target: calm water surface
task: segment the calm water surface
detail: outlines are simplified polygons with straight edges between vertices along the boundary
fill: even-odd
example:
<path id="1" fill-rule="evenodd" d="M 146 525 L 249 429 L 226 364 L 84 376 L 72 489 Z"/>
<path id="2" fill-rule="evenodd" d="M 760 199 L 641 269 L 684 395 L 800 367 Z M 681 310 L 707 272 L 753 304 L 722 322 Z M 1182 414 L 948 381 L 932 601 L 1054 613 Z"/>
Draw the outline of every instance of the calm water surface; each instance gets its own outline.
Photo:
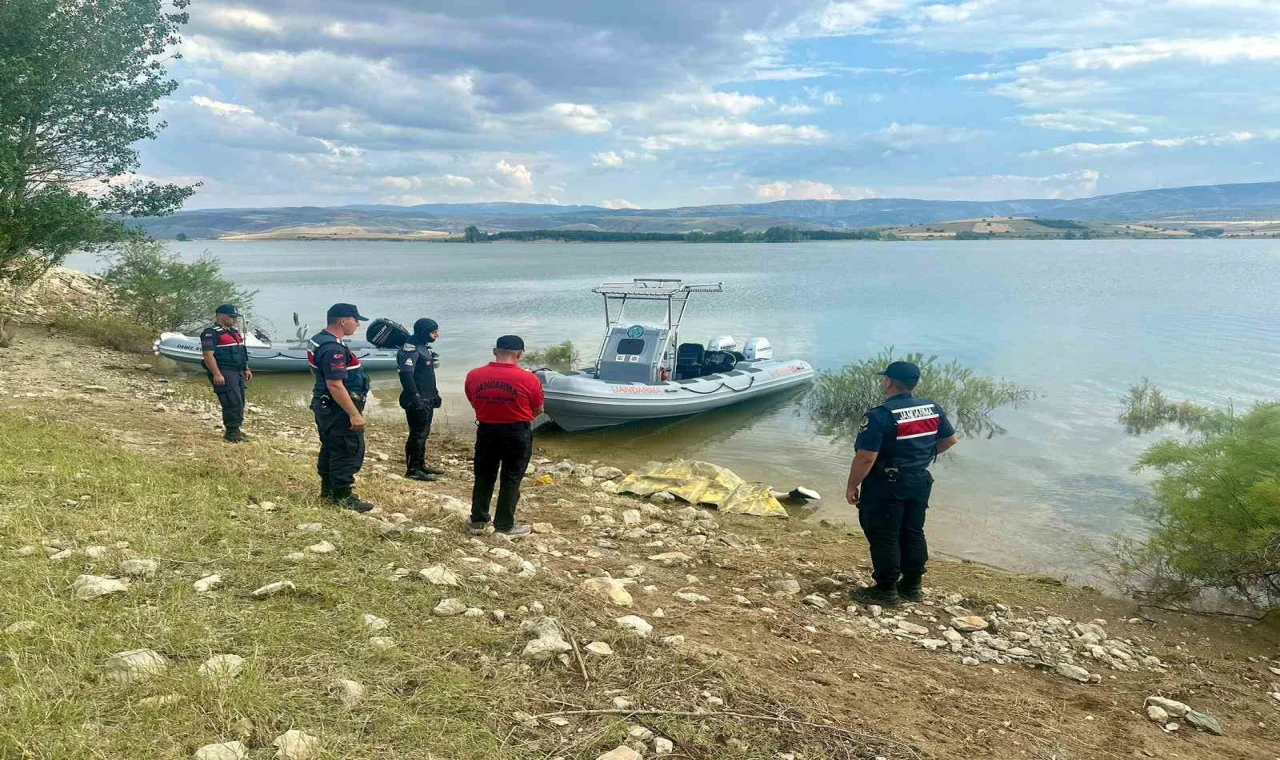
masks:
<path id="1" fill-rule="evenodd" d="M 175 244 L 176 250 L 193 257 L 206 250 L 220 258 L 229 277 L 258 292 L 256 316 L 282 336 L 292 335 L 291 313 L 319 330 L 330 302 L 355 301 L 364 313 L 405 322 L 427 315 L 440 322 L 447 423 L 462 427 L 471 419 L 459 385 L 468 368 L 484 361 L 496 335 L 517 332 L 533 347 L 572 340 L 593 360 L 604 325 L 600 299 L 589 290 L 602 281 L 645 276 L 725 282 L 727 293 L 695 298 L 683 333 L 686 340 L 707 340 L 718 334 L 770 337 L 779 357 L 803 357 L 820 368 L 835 368 L 889 346 L 958 360 L 984 373 L 1008 378 L 1038 392 L 1036 401 L 996 415 L 1010 433 L 992 440 L 966 440 L 939 463 L 929 534 L 934 547 L 941 552 L 1010 568 L 1086 576 L 1078 549 L 1081 542 L 1111 533 L 1141 531 L 1141 523 L 1124 510 L 1145 493 L 1144 477 L 1129 470 L 1147 440 L 1129 438 L 1115 421 L 1127 386 L 1147 376 L 1175 396 L 1222 405 L 1280 396 L 1280 243 L 1269 241 L 818 243 L 785 245 L 539 244 L 462 245 L 370 242 L 207 242 Z M 772 400 L 674 423 L 576 435 L 544 435 L 542 444 L 565 455 L 629 463 L 678 456 L 708 459 L 779 487 L 807 484 L 825 494 L 817 516 L 856 519 L 842 497 L 850 447 L 816 438 L 796 398 Z M 375 379 L 386 415 L 396 414 L 394 375 Z M 306 378 L 272 377 L 272 387 L 306 389 Z"/>

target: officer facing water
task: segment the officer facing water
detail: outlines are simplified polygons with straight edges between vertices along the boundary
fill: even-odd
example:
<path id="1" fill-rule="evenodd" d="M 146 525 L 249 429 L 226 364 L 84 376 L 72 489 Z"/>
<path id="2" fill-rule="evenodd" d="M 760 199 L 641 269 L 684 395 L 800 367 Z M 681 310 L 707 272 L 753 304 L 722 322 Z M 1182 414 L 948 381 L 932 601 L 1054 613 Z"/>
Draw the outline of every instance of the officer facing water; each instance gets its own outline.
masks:
<path id="1" fill-rule="evenodd" d="M 237 320 L 243 316 L 234 305 L 224 304 L 215 309 L 215 325 L 203 331 L 200 337 L 203 363 L 221 407 L 226 441 L 236 443 L 248 440 L 241 430 L 244 418 L 246 382 L 252 379 L 252 372 L 248 367 L 248 356 L 243 334 L 235 327 Z"/>
<path id="2" fill-rule="evenodd" d="M 920 367 L 910 362 L 892 362 L 882 374 L 885 403 L 866 412 L 855 442 L 856 451 L 848 481 L 847 500 L 859 508 L 859 521 L 870 546 L 875 586 L 853 592 L 854 601 L 892 607 L 903 601 L 921 601 L 922 581 L 928 556 L 924 527 L 933 478 L 927 469 L 939 455 L 957 444 L 956 432 L 939 405 L 930 400 L 911 395 L 920 379 Z"/>
<path id="3" fill-rule="evenodd" d="M 426 466 L 426 447 L 435 409 L 441 408 L 442 400 L 438 391 L 436 375 L 438 355 L 430 346 L 439 338 L 439 324 L 431 319 L 423 318 L 415 321 L 412 342 L 405 343 L 397 353 L 397 367 L 402 388 L 399 401 L 406 414 L 410 434 L 405 444 L 406 478 L 422 481 L 435 481 L 444 471 Z"/>
<path id="4" fill-rule="evenodd" d="M 493 352 L 495 361 L 469 372 L 465 384 L 466 396 L 475 409 L 478 424 L 474 462 L 475 479 L 469 530 L 474 535 L 481 535 L 486 531 L 490 516 L 490 507 L 494 486 L 500 475 L 500 487 L 494 522 L 495 530 L 512 537 L 526 536 L 531 532 L 530 526 L 515 523 L 515 514 L 520 495 L 521 480 L 525 475 L 533 450 L 532 422 L 543 412 L 544 394 L 538 377 L 518 366 L 525 347 L 521 337 L 510 335 L 500 337 Z"/>
<path id="5" fill-rule="evenodd" d="M 312 337 L 309 344 L 308 359 L 315 377 L 311 408 L 315 416 L 320 442 L 317 470 L 320 477 L 322 498 L 336 505 L 359 512 L 369 512 L 375 505 L 358 498 L 353 491 L 355 475 L 362 467 L 365 454 L 365 420 L 362 415 L 369 388 L 369 380 L 358 358 L 346 345 L 343 339 L 357 333 L 360 321 L 367 321 L 353 304 L 337 303 L 328 310 L 326 329 Z"/>

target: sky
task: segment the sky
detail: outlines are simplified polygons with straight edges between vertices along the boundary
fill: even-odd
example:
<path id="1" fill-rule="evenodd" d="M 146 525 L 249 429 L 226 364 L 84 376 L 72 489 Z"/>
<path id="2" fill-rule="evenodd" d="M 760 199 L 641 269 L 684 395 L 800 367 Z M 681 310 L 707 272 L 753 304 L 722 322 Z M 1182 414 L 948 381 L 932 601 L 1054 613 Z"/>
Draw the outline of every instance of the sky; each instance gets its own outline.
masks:
<path id="1" fill-rule="evenodd" d="M 187 208 L 509 201 L 648 208 L 803 199 L 898 197 L 945 199 L 1072 198 L 1161 187 L 1275 180 L 1280 153 L 1280 0 L 466 0 L 194 0 L 172 74 L 181 86 L 159 106 L 168 127 L 158 140 L 142 145 L 143 177 L 204 184 Z"/>

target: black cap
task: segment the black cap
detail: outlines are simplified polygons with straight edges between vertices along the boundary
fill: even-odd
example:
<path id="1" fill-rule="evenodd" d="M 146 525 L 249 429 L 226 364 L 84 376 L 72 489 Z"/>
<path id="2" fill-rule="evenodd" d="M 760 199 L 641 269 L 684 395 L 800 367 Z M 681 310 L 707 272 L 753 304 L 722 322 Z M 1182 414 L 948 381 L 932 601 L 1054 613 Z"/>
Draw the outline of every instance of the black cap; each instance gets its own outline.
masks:
<path id="1" fill-rule="evenodd" d="M 893 380 L 908 388 L 914 388 L 919 381 L 921 376 L 920 368 L 914 363 L 902 361 L 895 361 L 888 365 L 888 367 L 880 374 Z"/>
<path id="2" fill-rule="evenodd" d="M 331 324 L 342 318 L 350 317 L 362 321 L 370 321 L 367 317 L 362 316 L 355 305 L 346 303 L 337 303 L 330 307 L 327 313 L 327 320 Z"/>
<path id="3" fill-rule="evenodd" d="M 420 318 L 414 324 L 414 336 L 420 339 L 428 336 L 439 329 L 439 325 L 435 320 L 428 318 Z"/>
<path id="4" fill-rule="evenodd" d="M 495 348 L 499 350 L 514 351 L 525 351 L 525 346 L 524 341 L 519 336 L 511 335 L 505 335 L 498 338 L 496 344 Z"/>
<path id="5" fill-rule="evenodd" d="M 224 304 L 217 307 L 215 311 L 216 314 L 225 314 L 236 318 L 240 318 L 243 316 L 233 304 Z"/>

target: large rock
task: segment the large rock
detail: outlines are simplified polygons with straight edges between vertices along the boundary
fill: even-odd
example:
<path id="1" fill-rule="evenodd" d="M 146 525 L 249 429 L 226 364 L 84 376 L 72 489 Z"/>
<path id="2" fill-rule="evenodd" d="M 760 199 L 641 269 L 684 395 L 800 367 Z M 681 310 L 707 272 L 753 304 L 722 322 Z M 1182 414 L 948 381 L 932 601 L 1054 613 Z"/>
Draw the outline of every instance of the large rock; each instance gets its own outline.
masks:
<path id="1" fill-rule="evenodd" d="M 423 580 L 433 585 L 440 586 L 455 587 L 459 586 L 459 580 L 457 576 L 446 568 L 440 565 L 437 565 L 420 570 L 418 575 Z"/>
<path id="2" fill-rule="evenodd" d="M 1089 683 L 1091 680 L 1091 676 L 1088 670 L 1082 667 L 1066 662 L 1061 662 L 1055 667 L 1056 672 L 1064 677 L 1083 683 Z"/>
<path id="3" fill-rule="evenodd" d="M 1186 722 L 1197 728 L 1217 736 L 1221 736 L 1225 734 L 1220 724 L 1214 717 L 1193 710 L 1189 710 L 1184 717 Z"/>
<path id="4" fill-rule="evenodd" d="M 955 630 L 963 632 L 973 632 L 986 630 L 990 625 L 989 621 L 977 616 L 959 616 L 951 619 L 950 624 Z"/>
<path id="5" fill-rule="evenodd" d="M 770 582 L 770 586 L 778 593 L 792 596 L 800 594 L 801 589 L 801 584 L 795 579 L 788 578 Z"/>
<path id="6" fill-rule="evenodd" d="M 243 657 L 232 654 L 220 654 L 210 658 L 203 663 L 198 670 L 198 674 L 203 678 L 213 681 L 228 681 L 234 679 L 243 669 L 245 662 Z"/>
<path id="7" fill-rule="evenodd" d="M 546 661 L 572 650 L 572 645 L 565 641 L 557 621 L 551 618 L 540 617 L 527 620 L 522 624 L 522 630 L 527 634 L 533 637 L 526 645 L 521 656 L 526 659 L 537 662 Z"/>
<path id="8" fill-rule="evenodd" d="M 365 698 L 367 691 L 363 685 L 355 681 L 346 679 L 340 679 L 331 684 L 328 688 L 328 693 L 341 701 L 344 706 L 349 709 L 355 707 Z"/>
<path id="9" fill-rule="evenodd" d="M 681 552 L 667 552 L 650 556 L 649 555 L 648 559 L 667 567 L 688 563 L 692 561 L 692 557 Z"/>
<path id="10" fill-rule="evenodd" d="M 446 598 L 439 602 L 433 610 L 433 614 L 440 617 L 451 617 L 463 614 L 467 611 L 468 607 L 465 603 L 455 598 Z"/>
<path id="11" fill-rule="evenodd" d="M 286 580 L 271 583 L 261 587 L 252 592 L 252 597 L 260 599 L 267 598 L 281 594 L 296 591 L 296 587 L 293 582 Z"/>
<path id="12" fill-rule="evenodd" d="M 362 621 L 367 630 L 374 632 L 384 630 L 390 626 L 389 621 L 372 614 L 367 613 L 362 616 Z"/>
<path id="13" fill-rule="evenodd" d="M 580 587 L 583 592 L 619 607 L 631 607 L 634 599 L 625 588 L 635 582 L 629 579 L 624 580 L 609 578 L 592 578 L 582 582 Z"/>
<path id="14" fill-rule="evenodd" d="M 117 593 L 127 592 L 129 588 L 128 582 L 117 579 L 91 575 L 79 575 L 71 587 L 75 598 L 81 600 L 91 600 Z"/>
<path id="15" fill-rule="evenodd" d="M 691 604 L 708 603 L 712 600 L 708 597 L 698 593 L 687 591 L 682 591 L 672 594 L 676 599 L 687 602 Z"/>
<path id="16" fill-rule="evenodd" d="M 152 649 L 138 649 L 115 654 L 105 660 L 103 666 L 105 679 L 117 683 L 128 683 L 146 680 L 164 673 L 168 667 L 167 659 Z"/>
<path id="17" fill-rule="evenodd" d="M 290 730 L 275 739 L 272 743 L 277 749 L 274 757 L 278 760 L 309 760 L 320 757 L 322 753 L 322 747 L 319 739 L 298 730 Z"/>
<path id="18" fill-rule="evenodd" d="M 239 741 L 205 745 L 194 752 L 194 760 L 247 760 L 248 756 L 247 748 Z"/>
<path id="19" fill-rule="evenodd" d="M 608 643 L 600 641 L 588 643 L 584 648 L 593 655 L 605 657 L 615 654 L 612 648 Z"/>
<path id="20" fill-rule="evenodd" d="M 642 755 L 629 747 L 622 745 L 608 752 L 598 756 L 595 760 L 642 760 Z"/>
<path id="21" fill-rule="evenodd" d="M 121 563 L 119 570 L 120 574 L 124 576 L 147 579 L 153 578 L 157 574 L 159 567 L 158 561 L 151 559 L 130 559 Z"/>
<path id="22" fill-rule="evenodd" d="M 220 575 L 216 574 L 211 574 L 198 580 L 193 583 L 193 589 L 198 593 L 208 593 L 220 586 L 222 581 Z"/>
<path id="23" fill-rule="evenodd" d="M 1150 696 L 1145 701 L 1145 705 L 1154 705 L 1164 710 L 1168 716 L 1175 718 L 1181 718 L 1191 711 L 1189 706 L 1181 702 L 1174 700 L 1158 696 Z"/>
<path id="24" fill-rule="evenodd" d="M 633 615 L 629 615 L 615 619 L 615 624 L 620 628 L 635 634 L 641 637 L 646 637 L 652 632 L 653 628 L 651 624 L 641 617 Z"/>

